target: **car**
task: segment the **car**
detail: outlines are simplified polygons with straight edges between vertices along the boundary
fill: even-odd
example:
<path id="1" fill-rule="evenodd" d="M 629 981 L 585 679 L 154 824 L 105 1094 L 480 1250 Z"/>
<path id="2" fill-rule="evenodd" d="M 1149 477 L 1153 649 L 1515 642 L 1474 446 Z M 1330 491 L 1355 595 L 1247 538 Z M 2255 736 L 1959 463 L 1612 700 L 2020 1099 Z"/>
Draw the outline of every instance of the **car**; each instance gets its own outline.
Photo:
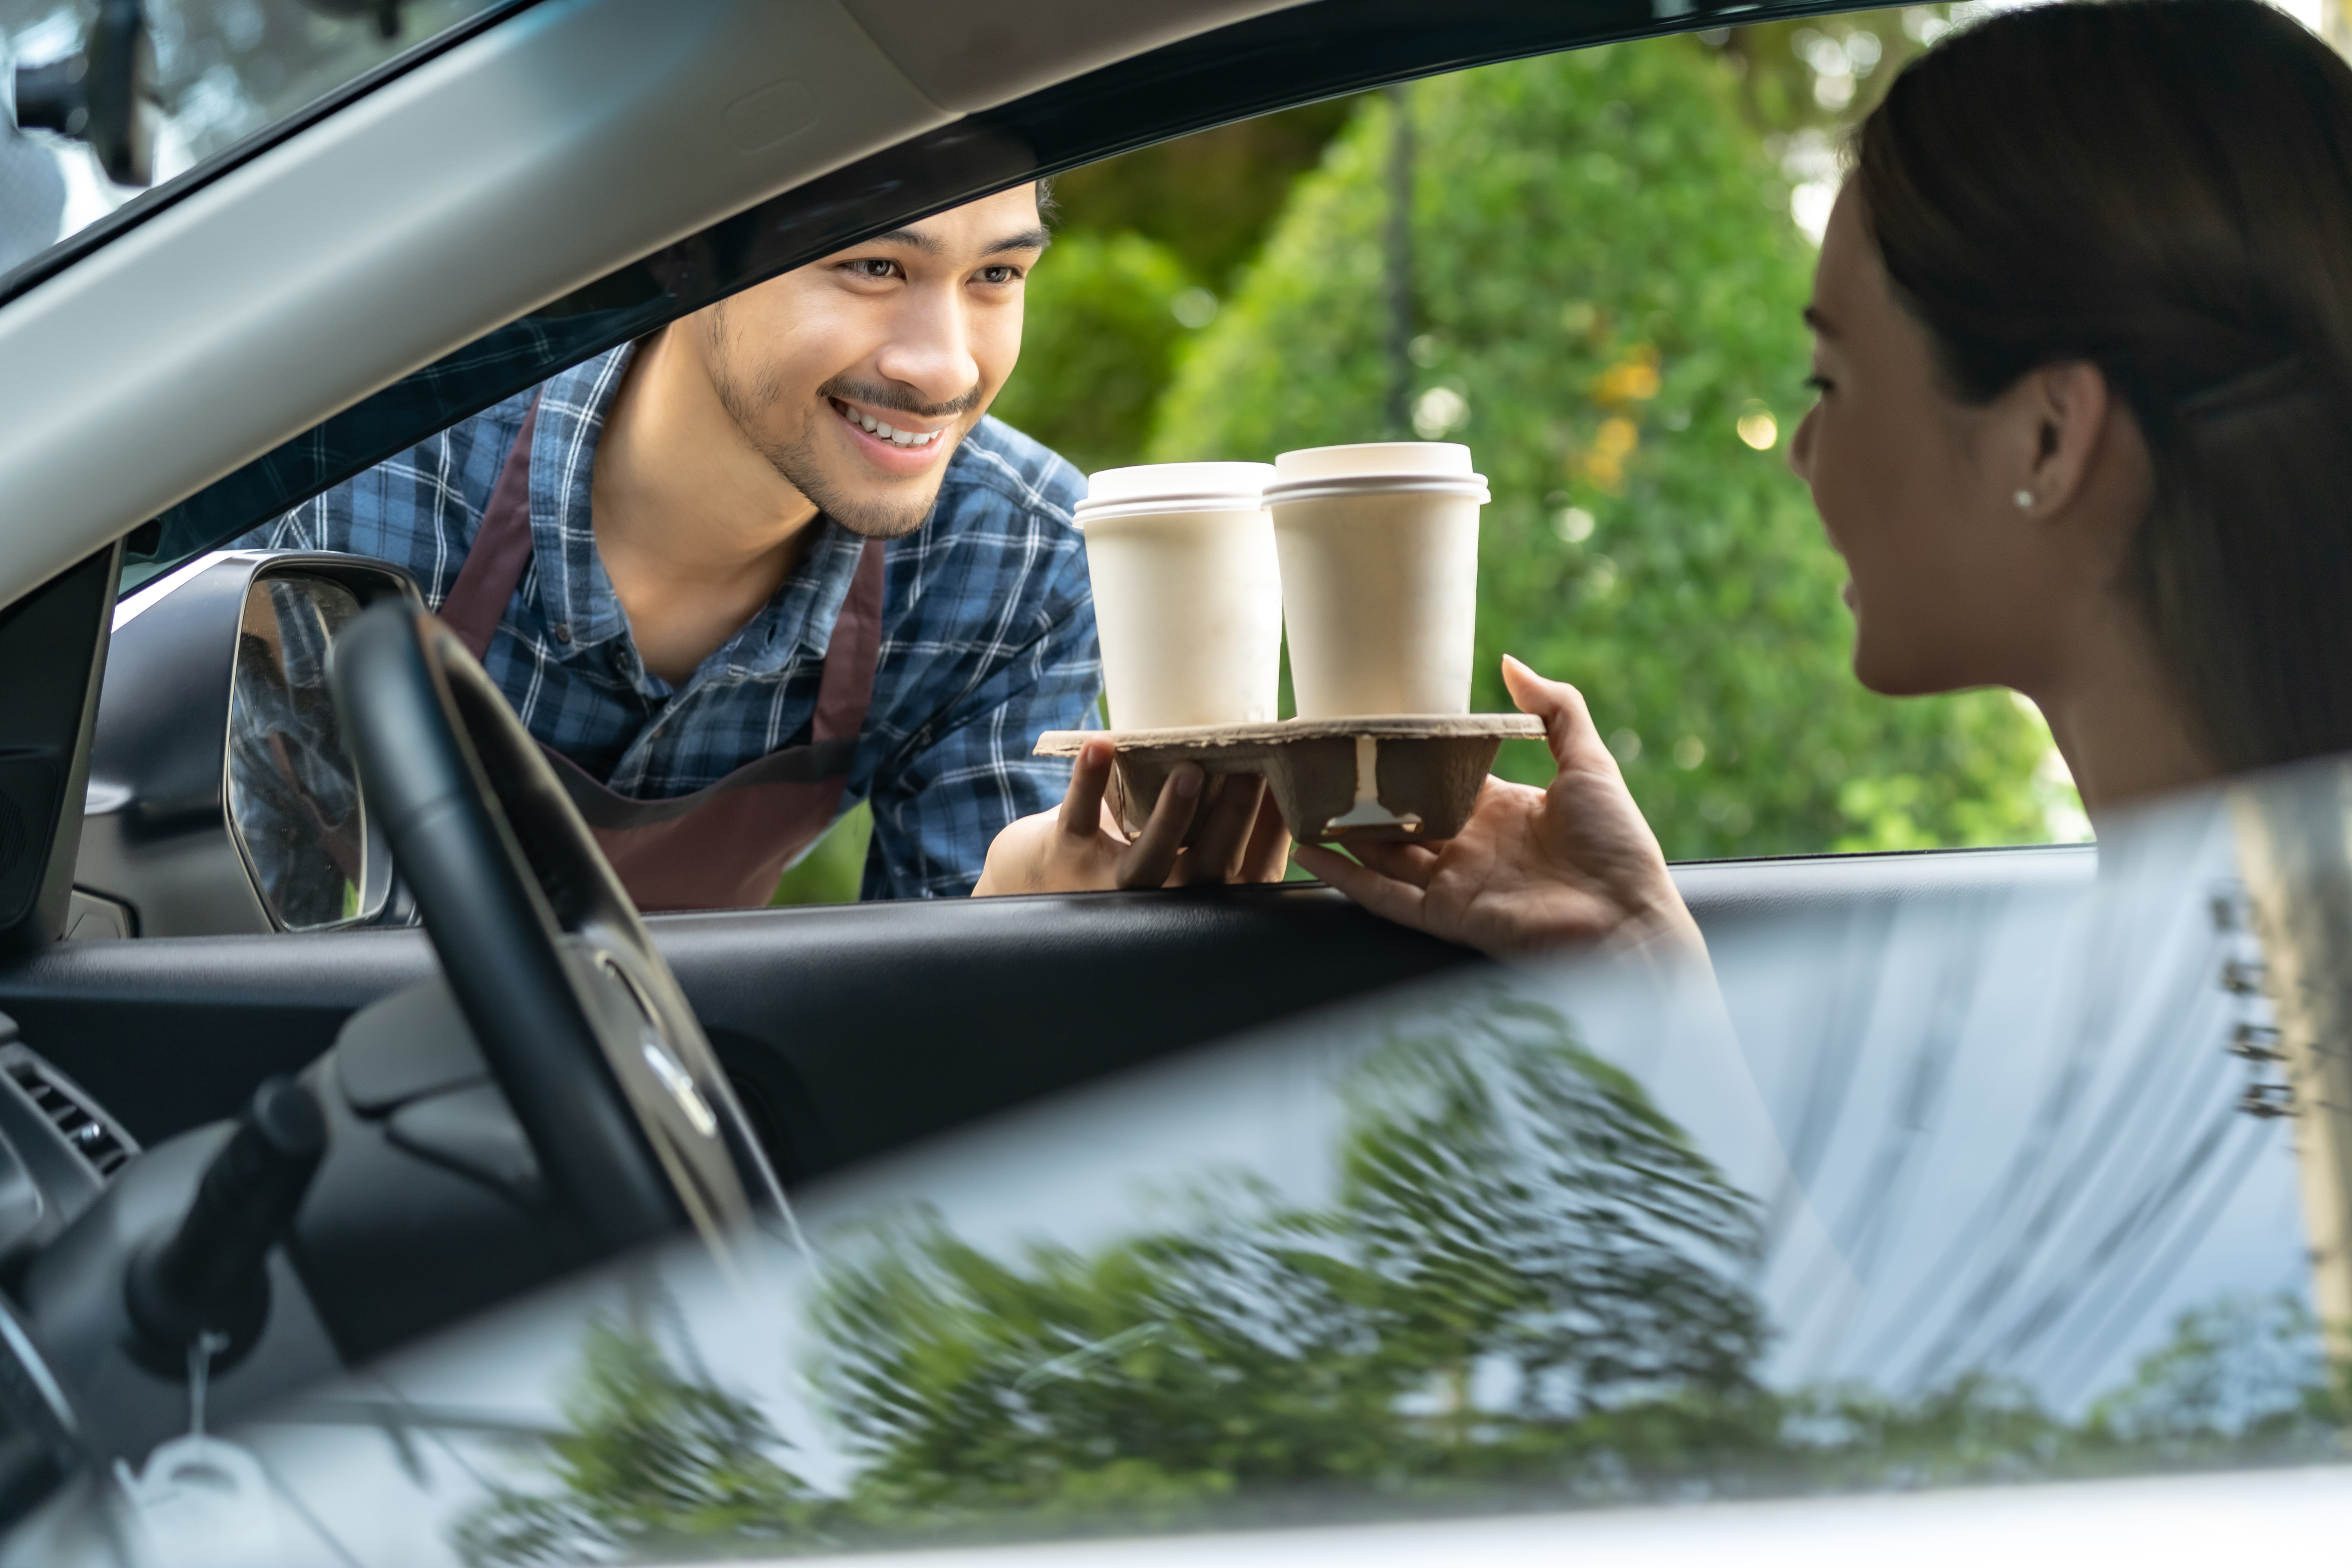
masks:
<path id="1" fill-rule="evenodd" d="M 2328 765 L 2152 809 L 2108 844 L 1704 862 L 1675 868 L 1714 958 L 1706 975 L 1588 953 L 1508 966 L 1382 922 L 1312 884 L 640 916 L 503 700 L 396 568 L 220 547 L 293 503 L 566 365 L 859 237 L 1015 183 L 1243 117 L 1481 63 L 1833 7 L 1512 0 L 1177 0 L 1150 8 L 932 0 L 527 0 L 485 7 L 207 157 L 1 279 L 0 539 L 0 1563 L 500 1563 L 914 1551 L 1147 1563 L 1177 1556 L 1796 1556 L 2318 1545 L 2352 1520 L 2342 1321 L 2352 1310 L 2341 1071 L 2270 998 L 2329 994 L 2347 858 Z M 245 768 L 257 737 L 299 752 L 276 782 Z"/>

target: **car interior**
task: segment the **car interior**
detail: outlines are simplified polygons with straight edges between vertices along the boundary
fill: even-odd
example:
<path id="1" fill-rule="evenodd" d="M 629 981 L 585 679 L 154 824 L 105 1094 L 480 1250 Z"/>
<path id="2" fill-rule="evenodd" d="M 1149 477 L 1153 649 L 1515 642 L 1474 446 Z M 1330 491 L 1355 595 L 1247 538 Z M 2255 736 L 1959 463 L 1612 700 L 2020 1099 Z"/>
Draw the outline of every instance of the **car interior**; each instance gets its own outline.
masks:
<path id="1" fill-rule="evenodd" d="M 938 0 L 513 3 L 490 6 L 0 277 L 0 362 L 47 367 L 0 385 L 0 1012 L 13 1022 L 0 1078 L 0 1337 L 37 1340 L 51 1383 L 14 1402 L 50 1413 L 0 1444 L 0 1513 L 37 1500 L 74 1453 L 133 1454 L 185 1424 L 187 1323 L 229 1301 L 239 1329 L 206 1352 L 222 1420 L 670 1229 L 719 1233 L 801 1184 L 1134 1066 L 1487 959 L 1377 920 L 1316 884 L 638 916 L 492 687 L 416 614 L 413 582 L 316 557 L 263 562 L 207 553 L 297 502 L 577 361 L 856 239 L 1015 184 L 1199 130 L 1393 81 L 1538 53 L 1836 5 L 1528 0 L 1175 0 L 1135 9 L 1045 0 L 982 10 Z M 339 697 L 368 811 L 325 861 L 327 915 L 300 914 L 224 825 L 236 776 L 231 670 L 257 654 L 249 605 L 274 582 L 331 584 Z M 2077 886 L 2095 869 L 2087 845 L 1692 862 L 1674 873 L 1702 928 L 1871 910 L 1907 898 Z M 101 714 L 101 689 L 137 667 L 148 706 Z M 285 1100 L 285 1079 L 314 1090 L 312 1118 Z"/>

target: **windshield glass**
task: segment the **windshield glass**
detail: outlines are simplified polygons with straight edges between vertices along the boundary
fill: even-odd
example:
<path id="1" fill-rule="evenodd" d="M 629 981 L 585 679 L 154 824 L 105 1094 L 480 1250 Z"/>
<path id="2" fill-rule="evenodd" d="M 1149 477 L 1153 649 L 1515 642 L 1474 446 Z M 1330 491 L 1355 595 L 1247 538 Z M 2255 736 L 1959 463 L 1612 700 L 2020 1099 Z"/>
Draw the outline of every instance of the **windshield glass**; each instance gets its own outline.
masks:
<path id="1" fill-rule="evenodd" d="M 1906 896 L 1718 926 L 1710 965 L 1665 971 L 1637 956 L 1491 970 L 1380 997 L 1137 1071 L 816 1183 L 798 1194 L 796 1228 L 723 1269 L 692 1248 L 583 1282 L 289 1405 L 235 1439 L 286 1490 L 288 1542 L 328 1533 L 340 1562 L 474 1564 L 793 1554 L 825 1547 L 1559 1510 L 2303 1463 L 2340 1456 L 2346 1415 L 2340 1120 L 2302 1041 L 2308 1007 L 2255 994 L 2262 963 L 2337 1005 L 2314 922 L 2347 889 L 2336 767 L 2252 795 L 2182 802 L 2104 834 L 2100 875 L 2066 886 Z"/>
<path id="2" fill-rule="evenodd" d="M 152 184 L 159 185 L 469 16 L 492 9 L 499 0 L 149 0 L 143 8 L 152 49 L 158 119 L 153 131 Z M 0 125 L 0 271 L 12 268 L 109 214 L 141 193 L 141 186 L 115 183 L 84 140 L 50 131 L 15 132 Z M 16 71 L 74 59 L 87 47 L 99 5 L 88 0 L 0 0 L 0 61 L 14 89 Z"/>

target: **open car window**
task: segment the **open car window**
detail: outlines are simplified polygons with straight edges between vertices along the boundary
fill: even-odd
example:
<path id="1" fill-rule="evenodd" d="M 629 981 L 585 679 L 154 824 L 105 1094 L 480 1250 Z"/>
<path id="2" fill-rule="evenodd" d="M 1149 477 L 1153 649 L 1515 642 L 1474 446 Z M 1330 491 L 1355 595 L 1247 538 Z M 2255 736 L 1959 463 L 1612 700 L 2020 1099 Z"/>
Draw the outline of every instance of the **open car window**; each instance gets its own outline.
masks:
<path id="1" fill-rule="evenodd" d="M 1022 360 L 992 412 L 1087 470 L 1150 461 L 1271 458 L 1280 450 L 1394 435 L 1467 442 L 1494 489 L 1482 526 L 1474 710 L 1509 710 L 1498 668 L 1507 652 L 1578 684 L 1672 860 L 2079 841 L 2089 829 L 2046 728 L 2029 704 L 1992 692 L 1894 703 L 1861 689 L 1848 669 L 1852 622 L 1837 594 L 1844 572 L 1786 457 L 1805 403 L 1802 306 L 1844 132 L 1904 61 L 1956 23 L 1950 8 L 1918 6 L 1727 28 L 1502 62 L 1231 123 L 1065 172 L 1057 180 L 1056 242 L 1030 279 Z M 150 579 L 232 520 L 249 531 L 316 486 L 417 428 L 425 410 L 462 411 L 734 290 L 854 230 L 856 181 L 781 197 L 509 327 L 200 494 L 135 536 L 125 584 Z M 870 817 L 857 813 L 785 882 L 784 902 L 854 900 L 866 881 Z M 952 147 L 975 184 L 1013 154 L 1013 142 L 964 125 Z M 1540 784 L 1551 772 L 1542 743 L 1519 740 L 1500 752 L 1503 777 Z"/>
<path id="2" fill-rule="evenodd" d="M 690 1251 L 562 1291 L 298 1402 L 238 1436 L 285 1489 L 282 1529 L 332 1535 L 353 1562 L 622 1559 L 1616 1507 L 2304 1463 L 2338 1455 L 2343 1436 L 2340 1110 L 2320 1105 L 2332 1071 L 2250 987 L 2264 955 L 2291 977 L 2317 954 L 2297 935 L 2349 888 L 2332 768 L 2312 792 L 2194 800 L 2124 825 L 2096 885 L 1966 898 L 1892 898 L 1828 918 L 1760 919 L 1714 934 L 1714 974 L 1595 960 L 1490 973 L 1401 991 L 1136 1072 L 821 1182 L 739 1276 Z"/>

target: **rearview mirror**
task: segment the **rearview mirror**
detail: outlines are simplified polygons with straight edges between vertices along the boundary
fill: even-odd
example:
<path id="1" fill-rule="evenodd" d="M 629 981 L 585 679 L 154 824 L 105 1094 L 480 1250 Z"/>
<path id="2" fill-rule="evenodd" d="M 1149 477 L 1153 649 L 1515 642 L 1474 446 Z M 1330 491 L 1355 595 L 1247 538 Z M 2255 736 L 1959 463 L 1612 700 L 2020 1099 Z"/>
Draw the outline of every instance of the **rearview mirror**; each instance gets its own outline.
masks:
<path id="1" fill-rule="evenodd" d="M 141 0 L 100 0 L 82 52 L 68 58 L 16 70 L 14 87 L 17 127 L 48 130 L 89 143 L 110 181 L 122 185 L 146 185 L 152 181 L 154 138 L 162 118 L 154 49 Z"/>

